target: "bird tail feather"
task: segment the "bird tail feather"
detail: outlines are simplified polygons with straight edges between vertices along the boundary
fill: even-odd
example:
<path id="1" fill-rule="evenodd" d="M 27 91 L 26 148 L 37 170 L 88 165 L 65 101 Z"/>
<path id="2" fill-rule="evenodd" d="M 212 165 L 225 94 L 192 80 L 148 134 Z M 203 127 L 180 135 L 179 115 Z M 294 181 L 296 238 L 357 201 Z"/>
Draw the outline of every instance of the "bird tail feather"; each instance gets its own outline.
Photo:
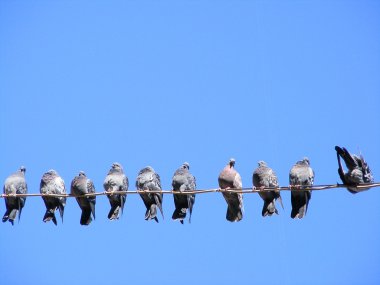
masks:
<path id="1" fill-rule="evenodd" d="M 55 215 L 55 209 L 47 209 L 43 218 L 43 221 L 46 222 L 50 221 L 52 220 L 55 225 L 57 225 L 57 221 Z"/>
<path id="2" fill-rule="evenodd" d="M 243 217 L 243 214 L 242 209 L 239 208 L 237 209 L 233 207 L 228 206 L 226 215 L 226 219 L 231 222 L 236 222 L 240 221 Z"/>
<path id="3" fill-rule="evenodd" d="M 112 206 L 110 210 L 108 215 L 108 219 L 113 220 L 118 219 L 119 217 L 120 206 L 119 205 L 116 205 Z"/>
<path id="4" fill-rule="evenodd" d="M 88 225 L 90 224 L 92 220 L 91 215 L 91 209 L 83 209 L 82 212 L 80 222 L 81 225 Z"/>

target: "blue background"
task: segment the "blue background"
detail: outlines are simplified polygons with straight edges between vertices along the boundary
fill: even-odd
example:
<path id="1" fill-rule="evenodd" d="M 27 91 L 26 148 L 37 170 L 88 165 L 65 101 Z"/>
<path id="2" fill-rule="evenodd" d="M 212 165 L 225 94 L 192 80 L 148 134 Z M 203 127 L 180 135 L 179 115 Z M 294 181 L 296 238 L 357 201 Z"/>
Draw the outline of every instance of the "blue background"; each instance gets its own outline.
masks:
<path id="1" fill-rule="evenodd" d="M 372 169 L 377 182 L 380 175 L 380 79 L 380 1 L 70 1 L 0 1 L 0 121 L 1 155 L 0 176 L 3 180 L 22 165 L 27 167 L 26 176 L 30 193 L 38 193 L 41 174 L 52 168 L 56 169 L 69 187 L 72 178 L 82 169 L 94 181 L 97 191 L 103 191 L 102 183 L 113 161 L 122 163 L 133 191 L 138 170 L 150 164 L 161 176 L 163 189 L 170 190 L 172 174 L 184 161 L 188 161 L 197 180 L 198 189 L 216 188 L 218 174 L 230 157 L 234 157 L 245 187 L 252 186 L 252 173 L 259 160 L 265 160 L 277 173 L 280 185 L 287 186 L 290 166 L 307 155 L 315 172 L 315 184 L 333 184 L 339 181 L 334 145 L 340 145 L 355 153 L 362 152 Z M 144 221 L 145 206 L 138 195 L 128 195 L 123 217 L 117 222 L 107 221 L 109 202 L 103 195 L 97 198 L 97 219 L 88 227 L 79 226 L 80 210 L 74 199 L 68 199 L 63 225 L 43 224 L 44 205 L 40 197 L 28 198 L 19 225 L 1 224 L 0 260 L 1 284 L 264 284 L 380 284 L 380 229 L 379 188 L 355 195 L 343 189 L 314 192 L 306 219 L 290 220 L 290 192 L 282 192 L 285 210 L 279 209 L 280 216 L 261 218 L 262 199 L 256 194 L 244 195 L 245 215 L 241 222 L 232 224 L 225 220 L 226 204 L 220 193 L 197 195 L 192 224 L 182 225 L 170 219 L 174 207 L 173 198 L 166 194 L 163 206 L 166 218 L 158 224 Z M 0 201 L 1 215 L 5 210 L 4 202 Z"/>

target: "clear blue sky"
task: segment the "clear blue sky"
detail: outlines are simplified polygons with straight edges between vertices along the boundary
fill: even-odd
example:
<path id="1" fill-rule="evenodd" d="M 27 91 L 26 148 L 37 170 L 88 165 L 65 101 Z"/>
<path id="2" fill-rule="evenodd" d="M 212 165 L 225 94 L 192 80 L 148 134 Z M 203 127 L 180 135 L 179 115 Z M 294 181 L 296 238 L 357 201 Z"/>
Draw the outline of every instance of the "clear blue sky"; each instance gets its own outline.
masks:
<path id="1" fill-rule="evenodd" d="M 218 174 L 230 157 L 234 157 L 245 187 L 252 186 L 252 173 L 259 160 L 265 160 L 277 172 L 281 186 L 287 185 L 289 169 L 299 159 L 307 155 L 315 172 L 315 184 L 331 184 L 339 181 L 334 145 L 341 145 L 356 153 L 361 151 L 372 168 L 376 181 L 380 181 L 380 1 L 62 1 L 0 1 L 0 119 L 1 155 L 0 176 L 3 181 L 22 164 L 27 168 L 26 176 L 30 193 L 38 193 L 41 174 L 54 167 L 64 179 L 68 188 L 73 177 L 82 169 L 94 181 L 97 191 L 103 191 L 102 183 L 112 163 L 116 161 L 122 163 L 133 191 L 138 170 L 150 164 L 161 176 L 163 189 L 170 189 L 173 171 L 185 161 L 189 162 L 199 188 L 216 188 Z M 241 222 L 232 224 L 225 220 L 226 204 L 221 194 L 197 195 L 192 224 L 182 225 L 170 219 L 174 205 L 172 196 L 165 195 L 163 206 L 166 219 L 158 224 L 144 221 L 145 207 L 137 195 L 128 195 L 123 217 L 114 223 L 106 219 L 110 205 L 105 197 L 97 197 L 97 219 L 88 227 L 79 226 L 80 210 L 75 200 L 68 199 L 63 225 L 43 224 L 42 219 L 45 209 L 41 197 L 28 198 L 19 225 L 0 224 L 1 284 L 169 284 L 380 284 L 380 190 L 376 188 L 354 196 L 344 189 L 313 193 L 306 219 L 291 220 L 290 192 L 282 192 L 285 207 L 277 217 L 261 218 L 262 199 L 256 194 L 245 195 L 245 216 Z M 1 199 L 0 214 L 6 209 Z"/>

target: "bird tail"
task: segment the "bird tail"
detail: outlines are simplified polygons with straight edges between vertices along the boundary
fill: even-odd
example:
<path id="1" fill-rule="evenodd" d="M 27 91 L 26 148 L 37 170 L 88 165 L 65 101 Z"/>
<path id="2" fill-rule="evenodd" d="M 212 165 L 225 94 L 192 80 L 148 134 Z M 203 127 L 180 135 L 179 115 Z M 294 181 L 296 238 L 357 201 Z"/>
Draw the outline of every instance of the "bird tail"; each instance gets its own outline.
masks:
<path id="1" fill-rule="evenodd" d="M 83 209 L 82 212 L 80 222 L 81 225 L 88 225 L 90 224 L 92 220 L 91 215 L 92 212 L 91 209 Z"/>
<path id="2" fill-rule="evenodd" d="M 295 191 L 292 191 L 291 196 L 292 211 L 291 212 L 291 218 L 297 218 L 302 219 L 307 213 L 309 201 L 311 198 L 311 191 L 303 191 L 303 194 L 299 193 L 296 196 L 293 192 Z"/>
<path id="3" fill-rule="evenodd" d="M 90 208 L 92 215 L 95 221 L 95 207 L 96 201 L 95 199 L 91 199 L 89 202 L 90 206 Z"/>
<path id="4" fill-rule="evenodd" d="M 120 206 L 118 205 L 112 205 L 108 215 L 108 219 L 113 220 L 117 219 L 119 218 Z"/>
<path id="5" fill-rule="evenodd" d="M 154 197 L 156 204 L 159 209 L 163 219 L 164 219 L 164 215 L 163 211 L 162 206 L 163 197 L 162 194 L 155 194 Z"/>
<path id="6" fill-rule="evenodd" d="M 226 218 L 228 221 L 232 222 L 236 222 L 240 221 L 243 217 L 243 213 L 241 208 L 232 207 L 229 205 L 227 209 Z"/>
<path id="7" fill-rule="evenodd" d="M 156 204 L 151 204 L 149 208 L 147 208 L 145 215 L 145 220 L 149 220 L 154 219 L 157 223 L 159 222 L 157 216 L 157 208 Z"/>
<path id="8" fill-rule="evenodd" d="M 63 220 L 64 210 L 65 205 L 60 203 L 58 207 L 60 215 L 62 222 L 63 224 Z"/>
<path id="9" fill-rule="evenodd" d="M 6 211 L 3 217 L 2 221 L 5 222 L 9 220 L 9 222 L 13 225 L 14 225 L 14 221 L 16 218 L 18 211 L 18 209 L 10 209 Z"/>
<path id="10" fill-rule="evenodd" d="M 172 218 L 174 220 L 179 220 L 183 225 L 183 220 L 185 219 L 186 215 L 186 210 L 188 209 L 184 208 L 176 208 L 173 213 Z"/>
<path id="11" fill-rule="evenodd" d="M 43 218 L 44 223 L 45 222 L 49 222 L 48 221 L 52 220 L 55 225 L 57 225 L 57 221 L 55 215 L 55 209 L 53 208 L 49 209 L 47 209 Z"/>
<path id="12" fill-rule="evenodd" d="M 278 216 L 278 211 L 275 206 L 275 202 L 274 198 L 271 202 L 265 201 L 263 207 L 262 211 L 262 215 L 263 217 L 268 216 L 272 216 L 273 214 L 277 214 Z"/>

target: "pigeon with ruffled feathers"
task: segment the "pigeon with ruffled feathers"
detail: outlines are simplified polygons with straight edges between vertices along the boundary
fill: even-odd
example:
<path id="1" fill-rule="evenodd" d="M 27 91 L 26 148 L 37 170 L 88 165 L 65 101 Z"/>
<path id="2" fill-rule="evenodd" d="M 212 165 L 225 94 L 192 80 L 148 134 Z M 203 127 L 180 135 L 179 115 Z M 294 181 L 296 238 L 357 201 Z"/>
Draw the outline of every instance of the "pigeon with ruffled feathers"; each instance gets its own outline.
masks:
<path id="1" fill-rule="evenodd" d="M 335 146 L 335 149 L 337 153 L 338 165 L 338 173 L 342 181 L 347 186 L 347 189 L 350 193 L 355 194 L 362 191 L 368 190 L 370 188 L 357 188 L 356 186 L 361 184 L 370 183 L 374 183 L 374 178 L 372 173 L 367 163 L 362 155 L 350 154 L 347 149 L 343 147 Z M 347 172 L 345 174 L 341 161 L 341 157 L 345 163 L 347 168 Z"/>
<path id="2" fill-rule="evenodd" d="M 271 168 L 267 166 L 266 162 L 262 161 L 258 161 L 258 166 L 253 173 L 253 185 L 257 188 L 268 188 L 279 187 L 278 179 L 275 172 Z M 281 198 L 280 191 L 263 191 L 265 190 L 259 192 L 259 196 L 263 199 L 264 203 L 262 211 L 262 217 L 269 216 L 274 214 L 278 214 L 278 210 L 277 210 L 275 205 L 275 201 L 278 200 L 283 208 L 282 200 Z"/>

